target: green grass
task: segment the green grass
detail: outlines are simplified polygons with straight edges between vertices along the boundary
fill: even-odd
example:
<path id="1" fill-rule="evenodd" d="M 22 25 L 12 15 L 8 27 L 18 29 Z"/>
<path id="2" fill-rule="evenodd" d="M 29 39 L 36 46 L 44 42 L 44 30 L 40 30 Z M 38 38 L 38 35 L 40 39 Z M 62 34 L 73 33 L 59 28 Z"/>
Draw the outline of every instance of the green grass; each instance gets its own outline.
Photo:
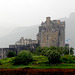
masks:
<path id="1" fill-rule="evenodd" d="M 0 59 L 0 68 L 9 68 L 13 69 L 22 68 L 28 67 L 38 69 L 43 69 L 56 68 L 75 68 L 75 63 L 67 63 L 63 64 L 65 63 L 59 64 L 49 64 L 48 62 L 48 58 L 44 56 L 40 56 L 34 55 L 33 58 L 33 62 L 27 65 L 14 65 L 16 66 L 12 65 L 12 59 L 15 57 L 9 58 Z"/>
<path id="2" fill-rule="evenodd" d="M 36 56 L 33 56 L 33 60 L 32 64 L 35 65 L 40 65 L 48 63 L 48 58 L 45 56 L 41 56 L 43 55 L 38 56 L 34 55 Z"/>

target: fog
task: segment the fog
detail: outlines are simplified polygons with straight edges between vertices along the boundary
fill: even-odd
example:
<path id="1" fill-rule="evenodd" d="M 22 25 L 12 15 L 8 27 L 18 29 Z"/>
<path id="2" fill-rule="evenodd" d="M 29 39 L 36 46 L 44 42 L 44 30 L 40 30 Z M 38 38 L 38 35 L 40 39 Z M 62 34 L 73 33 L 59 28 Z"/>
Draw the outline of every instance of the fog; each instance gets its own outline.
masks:
<path id="1" fill-rule="evenodd" d="M 75 42 L 74 44 L 74 39 L 75 35 L 73 35 L 74 30 L 75 26 L 75 19 L 73 19 L 74 21 L 71 21 L 70 19 L 71 19 L 70 14 L 73 12 L 75 12 L 75 1 L 73 0 L 0 0 L 0 37 L 2 40 L 2 38 L 6 39 L 6 35 L 7 36 L 13 32 L 15 31 L 13 30 L 19 27 L 33 26 L 40 25 L 42 21 L 45 21 L 45 18 L 48 16 L 50 16 L 52 20 L 55 19 L 59 19 L 63 18 L 61 19 L 66 20 L 66 39 L 70 38 L 72 39 L 71 42 L 71 46 L 73 45 L 74 47 Z M 2 44 L 3 47 L 3 44 L 1 40 L 0 42 L 1 42 L 0 45 Z M 8 42 L 7 46 L 9 44 Z M 69 20 L 69 16 L 70 18 Z M 72 33 L 72 37 L 71 35 Z M 5 42 L 4 40 L 3 42 Z M 15 41 L 16 43 L 16 40 Z"/>
<path id="2" fill-rule="evenodd" d="M 71 12 L 75 12 L 75 3 L 74 5 L 75 1 L 73 0 L 0 0 L 0 26 L 7 27 L 14 27 L 14 26 L 16 27 L 21 26 L 25 26 L 36 25 L 41 23 L 41 21 L 45 21 L 45 17 L 48 16 L 52 17 L 52 19 L 63 18 L 63 17 L 67 17 L 69 16 Z"/>

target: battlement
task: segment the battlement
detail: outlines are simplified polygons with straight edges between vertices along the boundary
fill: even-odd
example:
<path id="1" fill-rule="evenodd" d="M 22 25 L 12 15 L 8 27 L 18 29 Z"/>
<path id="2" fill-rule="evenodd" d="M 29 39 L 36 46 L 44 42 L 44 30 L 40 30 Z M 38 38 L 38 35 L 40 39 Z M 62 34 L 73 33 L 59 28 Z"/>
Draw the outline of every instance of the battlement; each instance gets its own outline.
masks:
<path id="1" fill-rule="evenodd" d="M 55 24 L 61 24 L 60 20 L 53 20 L 52 22 Z"/>

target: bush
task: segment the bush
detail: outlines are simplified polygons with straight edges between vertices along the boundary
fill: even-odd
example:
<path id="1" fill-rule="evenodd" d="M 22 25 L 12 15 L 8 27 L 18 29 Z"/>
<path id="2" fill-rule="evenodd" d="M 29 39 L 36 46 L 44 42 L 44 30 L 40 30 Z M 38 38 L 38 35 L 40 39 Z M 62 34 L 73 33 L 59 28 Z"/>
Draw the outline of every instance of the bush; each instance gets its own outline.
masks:
<path id="1" fill-rule="evenodd" d="M 17 55 L 13 52 L 11 51 L 10 51 L 7 53 L 7 57 L 13 57 Z"/>
<path id="2" fill-rule="evenodd" d="M 13 62 L 14 65 L 22 65 L 20 64 L 26 65 L 30 63 L 31 61 L 32 63 L 33 58 L 31 53 L 29 52 L 31 51 L 25 50 L 22 51 L 14 58 L 12 62 Z"/>
<path id="3" fill-rule="evenodd" d="M 52 51 L 53 50 L 48 50 L 46 53 L 47 58 L 48 57 Z"/>
<path id="4" fill-rule="evenodd" d="M 42 50 L 41 51 L 41 47 L 37 47 L 37 48 L 34 52 L 36 55 L 40 55 Z"/>
<path id="5" fill-rule="evenodd" d="M 46 56 L 46 52 L 50 49 L 47 47 L 42 47 L 41 50 L 41 55 L 42 55 Z"/>
<path id="6" fill-rule="evenodd" d="M 70 50 L 70 55 L 73 55 L 74 53 L 74 48 L 71 47 Z"/>
<path id="7" fill-rule="evenodd" d="M 75 55 L 72 55 L 73 60 L 75 60 Z"/>
<path id="8" fill-rule="evenodd" d="M 3 62 L 0 60 L 0 64 L 1 66 Z"/>
<path id="9" fill-rule="evenodd" d="M 51 51 L 48 51 L 47 54 L 49 62 L 50 63 L 55 64 L 60 62 L 60 53 L 55 50 Z"/>
<path id="10" fill-rule="evenodd" d="M 46 52 L 49 50 L 42 50 L 41 53 L 41 55 L 46 56 Z"/>
<path id="11" fill-rule="evenodd" d="M 63 54 L 65 55 L 69 55 L 69 51 L 68 47 L 64 47 L 63 50 Z"/>
<path id="12" fill-rule="evenodd" d="M 33 56 L 33 60 L 35 60 L 31 63 L 34 65 L 44 65 L 48 63 L 48 58 L 45 56 L 39 55 L 41 56 Z"/>
<path id="13" fill-rule="evenodd" d="M 66 55 L 61 57 L 61 62 L 66 63 L 73 63 L 73 57 L 70 55 Z"/>

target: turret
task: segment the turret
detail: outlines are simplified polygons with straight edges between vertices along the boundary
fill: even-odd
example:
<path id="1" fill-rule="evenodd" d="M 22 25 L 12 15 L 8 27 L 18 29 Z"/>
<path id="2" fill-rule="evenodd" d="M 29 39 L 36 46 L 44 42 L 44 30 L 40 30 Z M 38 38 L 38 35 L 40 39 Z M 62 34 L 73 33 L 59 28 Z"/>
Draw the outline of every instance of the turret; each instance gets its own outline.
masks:
<path id="1" fill-rule="evenodd" d="M 46 25 L 49 26 L 50 24 L 50 17 L 46 17 Z"/>

